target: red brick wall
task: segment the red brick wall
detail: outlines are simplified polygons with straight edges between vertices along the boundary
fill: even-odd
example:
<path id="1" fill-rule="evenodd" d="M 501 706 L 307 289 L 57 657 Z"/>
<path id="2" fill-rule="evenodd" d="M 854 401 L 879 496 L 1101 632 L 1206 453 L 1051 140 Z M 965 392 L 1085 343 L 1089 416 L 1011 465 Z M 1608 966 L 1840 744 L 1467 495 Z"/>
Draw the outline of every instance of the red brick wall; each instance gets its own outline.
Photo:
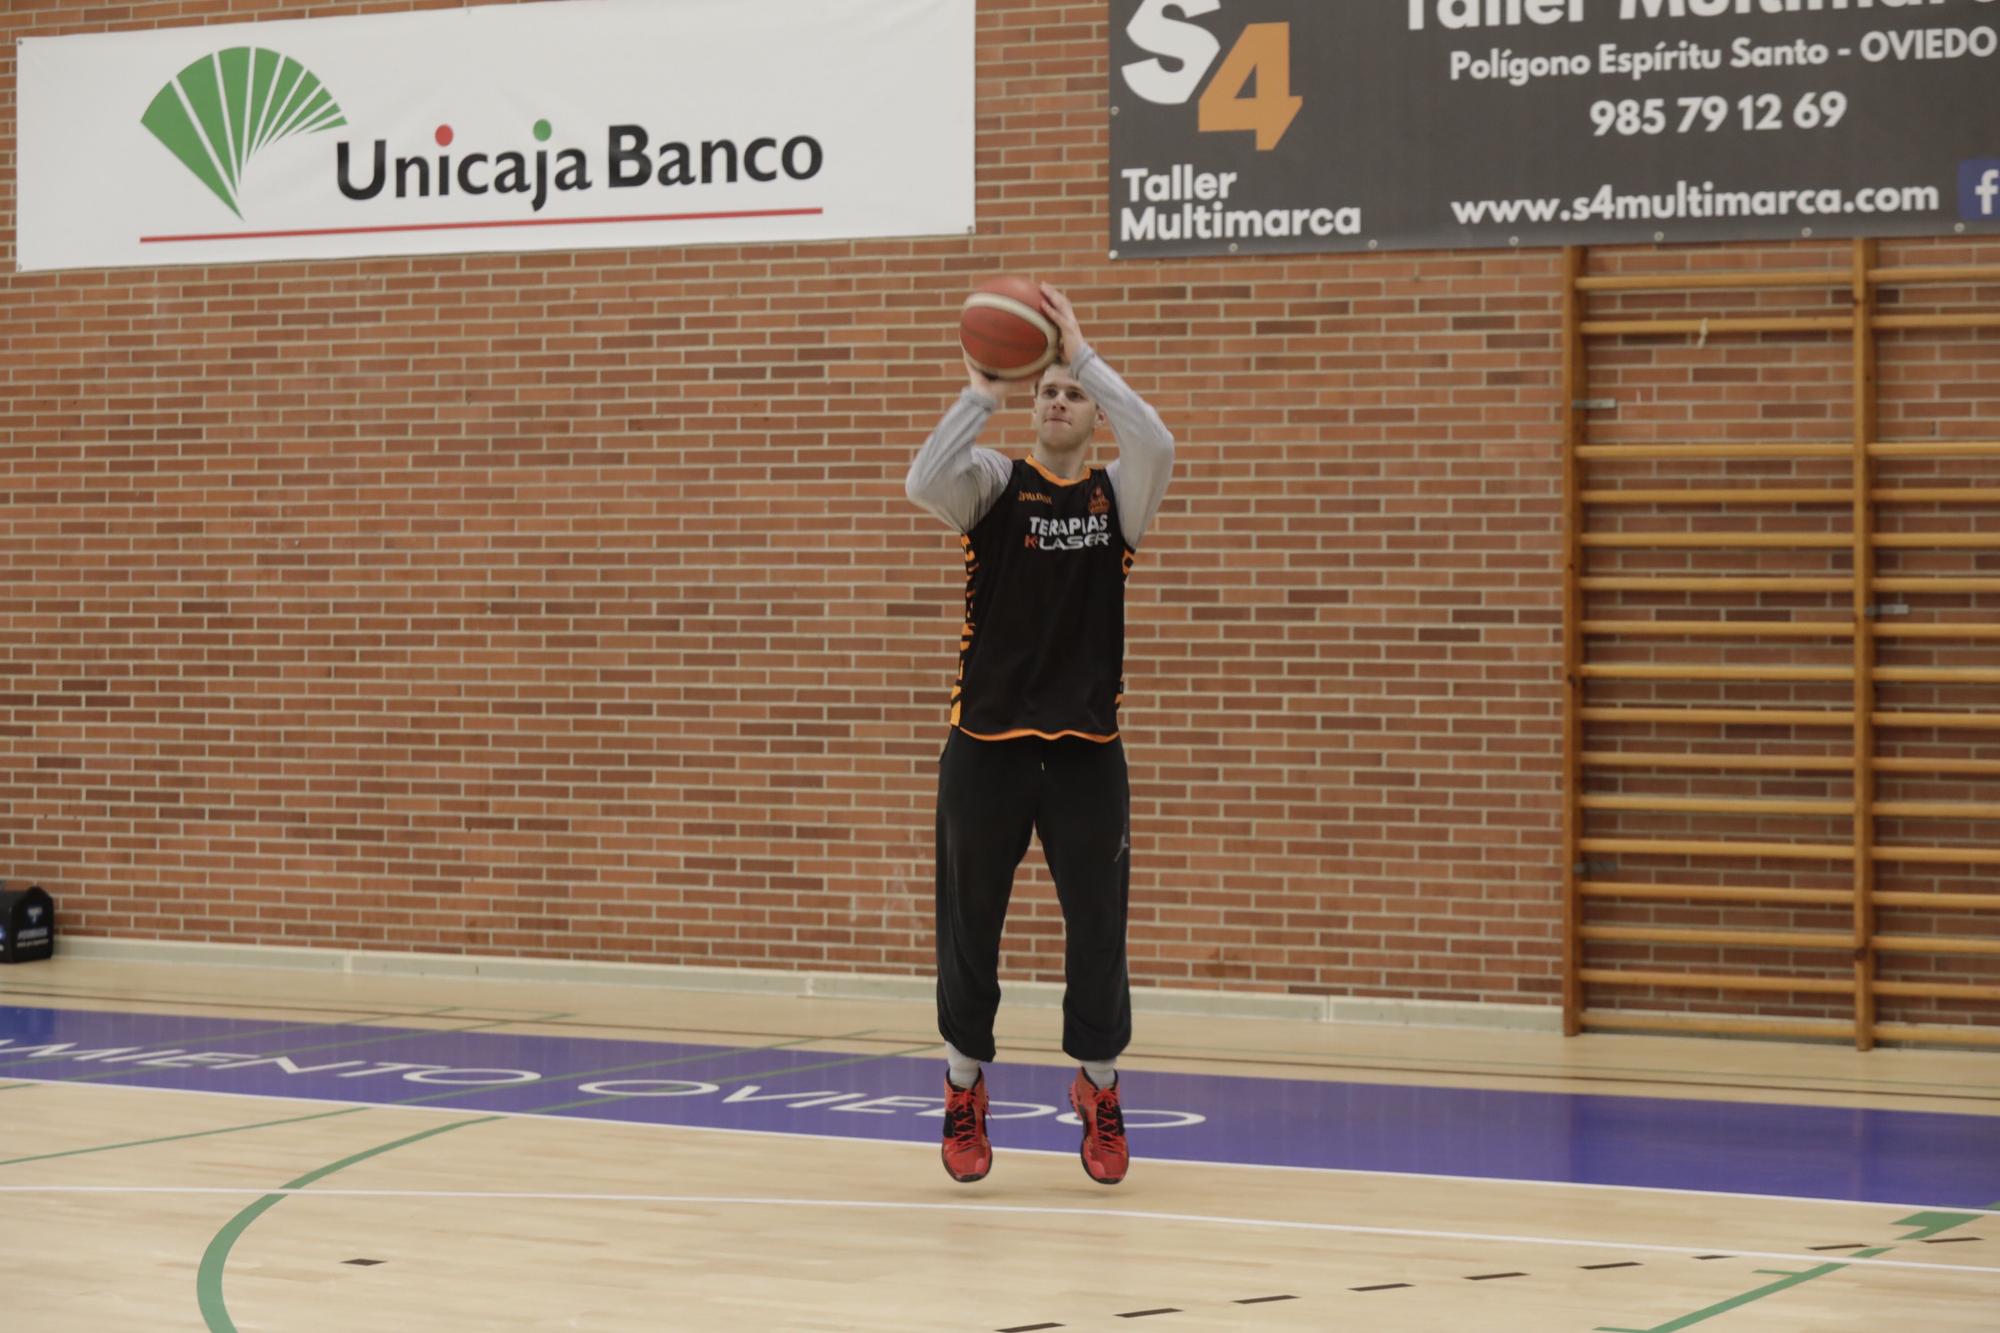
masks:
<path id="1" fill-rule="evenodd" d="M 0 865 L 55 891 L 72 930 L 100 935 L 920 974 L 930 966 L 931 801 L 962 592 L 955 542 L 900 494 L 907 459 L 962 381 L 951 334 L 957 300 L 978 275 L 1032 271 L 1069 289 L 1093 341 L 1158 407 L 1180 439 L 1178 477 L 1132 581 L 1127 726 L 1135 778 L 1133 970 L 1141 983 L 1319 994 L 1553 1002 L 1560 961 L 1561 570 L 1560 255 L 1550 251 L 1111 263 L 1105 257 L 1106 6 L 1094 0 L 979 0 L 979 234 L 963 239 L 423 258 L 31 275 L 13 273 L 13 40 L 23 35 L 411 8 L 403 3 L 53 4 L 0 16 L 0 314 L 8 331 L 0 435 Z M 1633 342 L 1598 350 L 1622 430 L 1844 437 L 1845 347 L 1838 339 Z M 2000 340 L 1963 333 L 1905 336 L 1883 351 L 1889 427 L 1992 434 Z M 1032 852 L 1006 944 L 1008 977 L 1060 976 L 1060 918 Z M 1592 267 L 1845 262 L 1839 245 L 1600 251 Z M 2000 258 L 2000 247 L 1896 242 L 1884 259 Z M 988 441 L 1022 447 L 1025 407 L 1013 403 Z"/>

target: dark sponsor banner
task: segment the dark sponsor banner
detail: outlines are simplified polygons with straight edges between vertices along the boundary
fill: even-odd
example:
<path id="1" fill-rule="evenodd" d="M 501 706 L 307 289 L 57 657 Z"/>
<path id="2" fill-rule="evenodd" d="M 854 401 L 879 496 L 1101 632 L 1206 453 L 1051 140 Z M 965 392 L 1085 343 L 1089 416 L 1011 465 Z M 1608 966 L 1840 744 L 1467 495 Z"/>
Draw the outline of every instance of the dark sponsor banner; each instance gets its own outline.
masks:
<path id="1" fill-rule="evenodd" d="M 1111 0 L 1110 247 L 1115 257 L 1988 232 L 2000 229 L 2000 0 Z"/>

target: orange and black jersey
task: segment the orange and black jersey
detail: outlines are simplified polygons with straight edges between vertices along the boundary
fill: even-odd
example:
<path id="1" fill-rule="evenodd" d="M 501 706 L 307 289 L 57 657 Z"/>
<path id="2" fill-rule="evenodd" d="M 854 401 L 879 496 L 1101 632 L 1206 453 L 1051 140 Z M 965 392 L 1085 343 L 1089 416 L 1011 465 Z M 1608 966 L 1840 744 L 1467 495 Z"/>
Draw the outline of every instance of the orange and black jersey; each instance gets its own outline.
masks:
<path id="1" fill-rule="evenodd" d="M 1057 479 L 1031 457 L 1017 461 L 976 442 L 999 403 L 971 385 L 961 392 L 913 459 L 904 482 L 907 498 L 960 533 L 966 561 L 966 619 L 950 713 L 952 725 L 977 738 L 1078 736 L 1106 743 L 1117 736 L 1123 657 L 1123 588 L 1134 554 L 1164 500 L 1174 465 L 1174 439 L 1156 412 L 1086 344 L 1077 345 L 1069 368 L 1115 431 L 1118 457 L 1074 480 Z"/>
<path id="2" fill-rule="evenodd" d="M 1135 554 L 1123 535 L 1116 494 L 1106 469 L 1097 466 L 1075 480 L 1059 479 L 1030 457 L 1015 462 L 1005 489 L 962 541 L 966 564 L 966 614 L 957 679 L 952 690 L 951 724 L 979 739 L 1076 736 L 1102 742 L 1116 738 L 1123 685 L 1124 585 Z"/>

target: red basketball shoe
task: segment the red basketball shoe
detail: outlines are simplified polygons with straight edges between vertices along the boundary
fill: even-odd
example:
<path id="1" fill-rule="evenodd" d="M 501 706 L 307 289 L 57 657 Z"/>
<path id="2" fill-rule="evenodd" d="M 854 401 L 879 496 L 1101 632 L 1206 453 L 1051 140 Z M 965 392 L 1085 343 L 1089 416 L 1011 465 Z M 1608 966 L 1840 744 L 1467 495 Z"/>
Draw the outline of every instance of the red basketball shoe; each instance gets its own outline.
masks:
<path id="1" fill-rule="evenodd" d="M 992 1152 L 986 1129 L 988 1098 L 982 1072 L 971 1089 L 959 1089 L 948 1078 L 941 1155 L 946 1172 L 959 1183 L 972 1183 L 984 1178 L 992 1166 Z"/>
<path id="2" fill-rule="evenodd" d="M 1110 1088 L 1099 1089 L 1080 1069 L 1070 1089 L 1071 1104 L 1082 1124 L 1080 1155 L 1085 1170 L 1091 1178 L 1101 1184 L 1114 1185 L 1124 1178 L 1130 1162 L 1116 1080 Z"/>

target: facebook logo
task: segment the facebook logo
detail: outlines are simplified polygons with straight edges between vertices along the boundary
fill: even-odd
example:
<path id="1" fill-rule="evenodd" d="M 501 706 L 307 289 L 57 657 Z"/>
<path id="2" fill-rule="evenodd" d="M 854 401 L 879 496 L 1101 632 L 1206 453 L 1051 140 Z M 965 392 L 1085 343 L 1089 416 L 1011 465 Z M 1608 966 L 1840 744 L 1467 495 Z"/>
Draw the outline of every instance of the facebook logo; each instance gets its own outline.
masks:
<path id="1" fill-rule="evenodd" d="M 1961 218 L 1976 221 L 2000 221 L 2000 158 L 1964 160 L 1959 167 L 1959 212 Z"/>

